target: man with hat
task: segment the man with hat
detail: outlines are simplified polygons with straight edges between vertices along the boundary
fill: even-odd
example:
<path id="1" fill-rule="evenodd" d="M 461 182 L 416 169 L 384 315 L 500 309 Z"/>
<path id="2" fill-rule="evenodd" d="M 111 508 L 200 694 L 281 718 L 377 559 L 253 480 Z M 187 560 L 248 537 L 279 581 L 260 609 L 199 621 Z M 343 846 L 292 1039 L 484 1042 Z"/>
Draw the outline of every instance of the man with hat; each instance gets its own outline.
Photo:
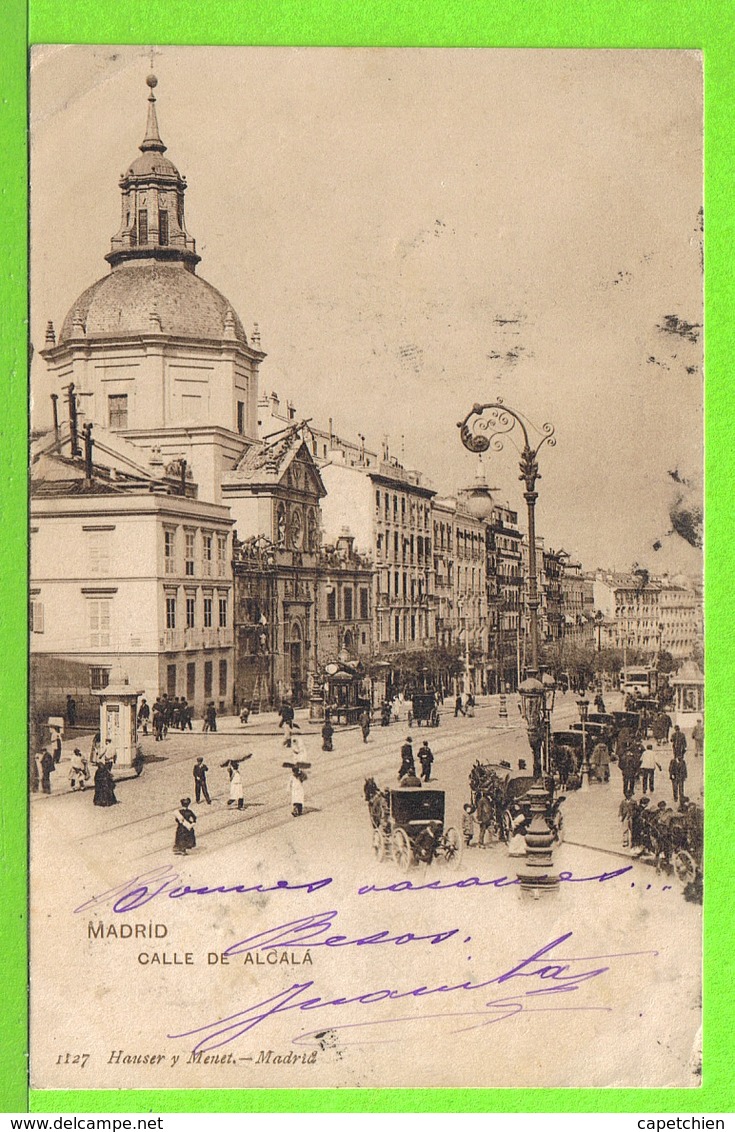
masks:
<path id="1" fill-rule="evenodd" d="M 431 770 L 434 759 L 433 753 L 429 747 L 428 740 L 424 739 L 422 746 L 419 750 L 418 755 L 422 770 L 422 777 L 425 782 L 429 782 L 431 777 Z"/>
<path id="2" fill-rule="evenodd" d="M 412 737 L 408 736 L 401 748 L 401 765 L 398 774 L 399 780 L 409 774 L 416 777 L 416 773 L 414 755 L 412 744 Z"/>
<path id="3" fill-rule="evenodd" d="M 206 803 L 211 805 L 211 800 L 208 791 L 206 774 L 209 768 L 205 765 L 203 757 L 199 756 L 196 760 L 193 770 L 193 774 L 195 785 L 195 797 L 196 803 L 199 803 L 203 794 Z"/>

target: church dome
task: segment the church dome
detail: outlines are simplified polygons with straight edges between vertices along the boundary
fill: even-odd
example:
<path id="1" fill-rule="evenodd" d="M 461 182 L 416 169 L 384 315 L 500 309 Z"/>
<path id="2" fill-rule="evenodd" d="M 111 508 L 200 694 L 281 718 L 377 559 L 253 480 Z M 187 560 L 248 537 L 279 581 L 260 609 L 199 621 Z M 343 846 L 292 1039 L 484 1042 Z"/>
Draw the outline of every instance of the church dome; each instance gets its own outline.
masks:
<path id="1" fill-rule="evenodd" d="M 236 340 L 247 346 L 247 338 L 241 322 L 228 301 L 217 289 L 192 272 L 181 262 L 128 262 L 121 264 L 82 293 L 65 318 L 59 340 L 63 342 L 82 337 L 89 339 L 156 333 L 193 339 Z"/>
<path id="2" fill-rule="evenodd" d="M 132 162 L 123 178 L 154 176 L 167 176 L 178 179 L 180 175 L 174 163 L 160 152 L 150 150 L 143 153 Z"/>

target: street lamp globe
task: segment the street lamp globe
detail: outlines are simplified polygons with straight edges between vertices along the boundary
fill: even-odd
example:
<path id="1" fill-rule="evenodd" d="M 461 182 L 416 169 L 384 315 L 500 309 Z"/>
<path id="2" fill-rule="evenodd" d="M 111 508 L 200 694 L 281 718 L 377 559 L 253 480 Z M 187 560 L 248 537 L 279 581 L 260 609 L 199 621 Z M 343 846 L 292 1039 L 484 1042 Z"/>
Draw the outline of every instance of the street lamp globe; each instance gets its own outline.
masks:
<path id="1" fill-rule="evenodd" d="M 584 723 L 587 719 L 589 707 L 589 701 L 583 697 L 576 701 L 580 717 L 580 721 Z"/>
<path id="2" fill-rule="evenodd" d="M 523 717 L 529 727 L 541 724 L 544 718 L 545 688 L 541 681 L 530 675 L 518 685 L 518 691 L 521 698 L 522 711 Z"/>
<path id="3" fill-rule="evenodd" d="M 549 673 L 543 673 L 541 680 L 544 691 L 545 708 L 548 715 L 553 711 L 554 707 L 556 687 L 557 687 L 554 677 Z"/>
<path id="4" fill-rule="evenodd" d="M 489 521 L 492 517 L 494 505 L 493 497 L 485 476 L 481 458 L 478 458 L 478 466 L 474 482 L 472 486 L 462 490 L 462 498 L 471 514 L 476 518 L 483 521 Z"/>

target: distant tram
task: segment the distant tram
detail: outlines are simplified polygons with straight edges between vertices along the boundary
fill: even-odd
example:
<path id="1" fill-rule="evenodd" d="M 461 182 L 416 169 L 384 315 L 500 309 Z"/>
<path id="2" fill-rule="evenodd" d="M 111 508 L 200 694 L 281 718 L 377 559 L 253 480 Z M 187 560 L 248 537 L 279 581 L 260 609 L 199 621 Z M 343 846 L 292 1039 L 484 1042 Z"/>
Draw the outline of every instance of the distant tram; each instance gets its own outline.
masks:
<path id="1" fill-rule="evenodd" d="M 658 674 L 656 670 L 650 667 L 628 667 L 627 676 L 622 680 L 621 689 L 625 694 L 639 693 L 645 698 L 655 696 L 658 689 Z"/>

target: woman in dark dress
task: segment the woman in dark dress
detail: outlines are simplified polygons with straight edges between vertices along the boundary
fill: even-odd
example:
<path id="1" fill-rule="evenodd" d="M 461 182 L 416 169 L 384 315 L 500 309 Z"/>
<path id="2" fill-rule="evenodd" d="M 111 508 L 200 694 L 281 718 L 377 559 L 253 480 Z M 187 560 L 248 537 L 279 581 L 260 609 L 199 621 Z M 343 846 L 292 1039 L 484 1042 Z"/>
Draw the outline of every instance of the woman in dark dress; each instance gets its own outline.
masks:
<path id="1" fill-rule="evenodd" d="M 175 812 L 176 827 L 175 840 L 173 850 L 175 854 L 184 855 L 196 846 L 196 838 L 194 828 L 197 819 L 193 811 L 189 808 L 191 803 L 191 798 L 181 798 L 181 808 Z"/>
<path id="2" fill-rule="evenodd" d="M 95 775 L 95 788 L 93 800 L 94 805 L 107 807 L 116 804 L 118 800 L 115 795 L 115 783 L 110 768 L 110 764 L 106 762 L 99 763 Z"/>

